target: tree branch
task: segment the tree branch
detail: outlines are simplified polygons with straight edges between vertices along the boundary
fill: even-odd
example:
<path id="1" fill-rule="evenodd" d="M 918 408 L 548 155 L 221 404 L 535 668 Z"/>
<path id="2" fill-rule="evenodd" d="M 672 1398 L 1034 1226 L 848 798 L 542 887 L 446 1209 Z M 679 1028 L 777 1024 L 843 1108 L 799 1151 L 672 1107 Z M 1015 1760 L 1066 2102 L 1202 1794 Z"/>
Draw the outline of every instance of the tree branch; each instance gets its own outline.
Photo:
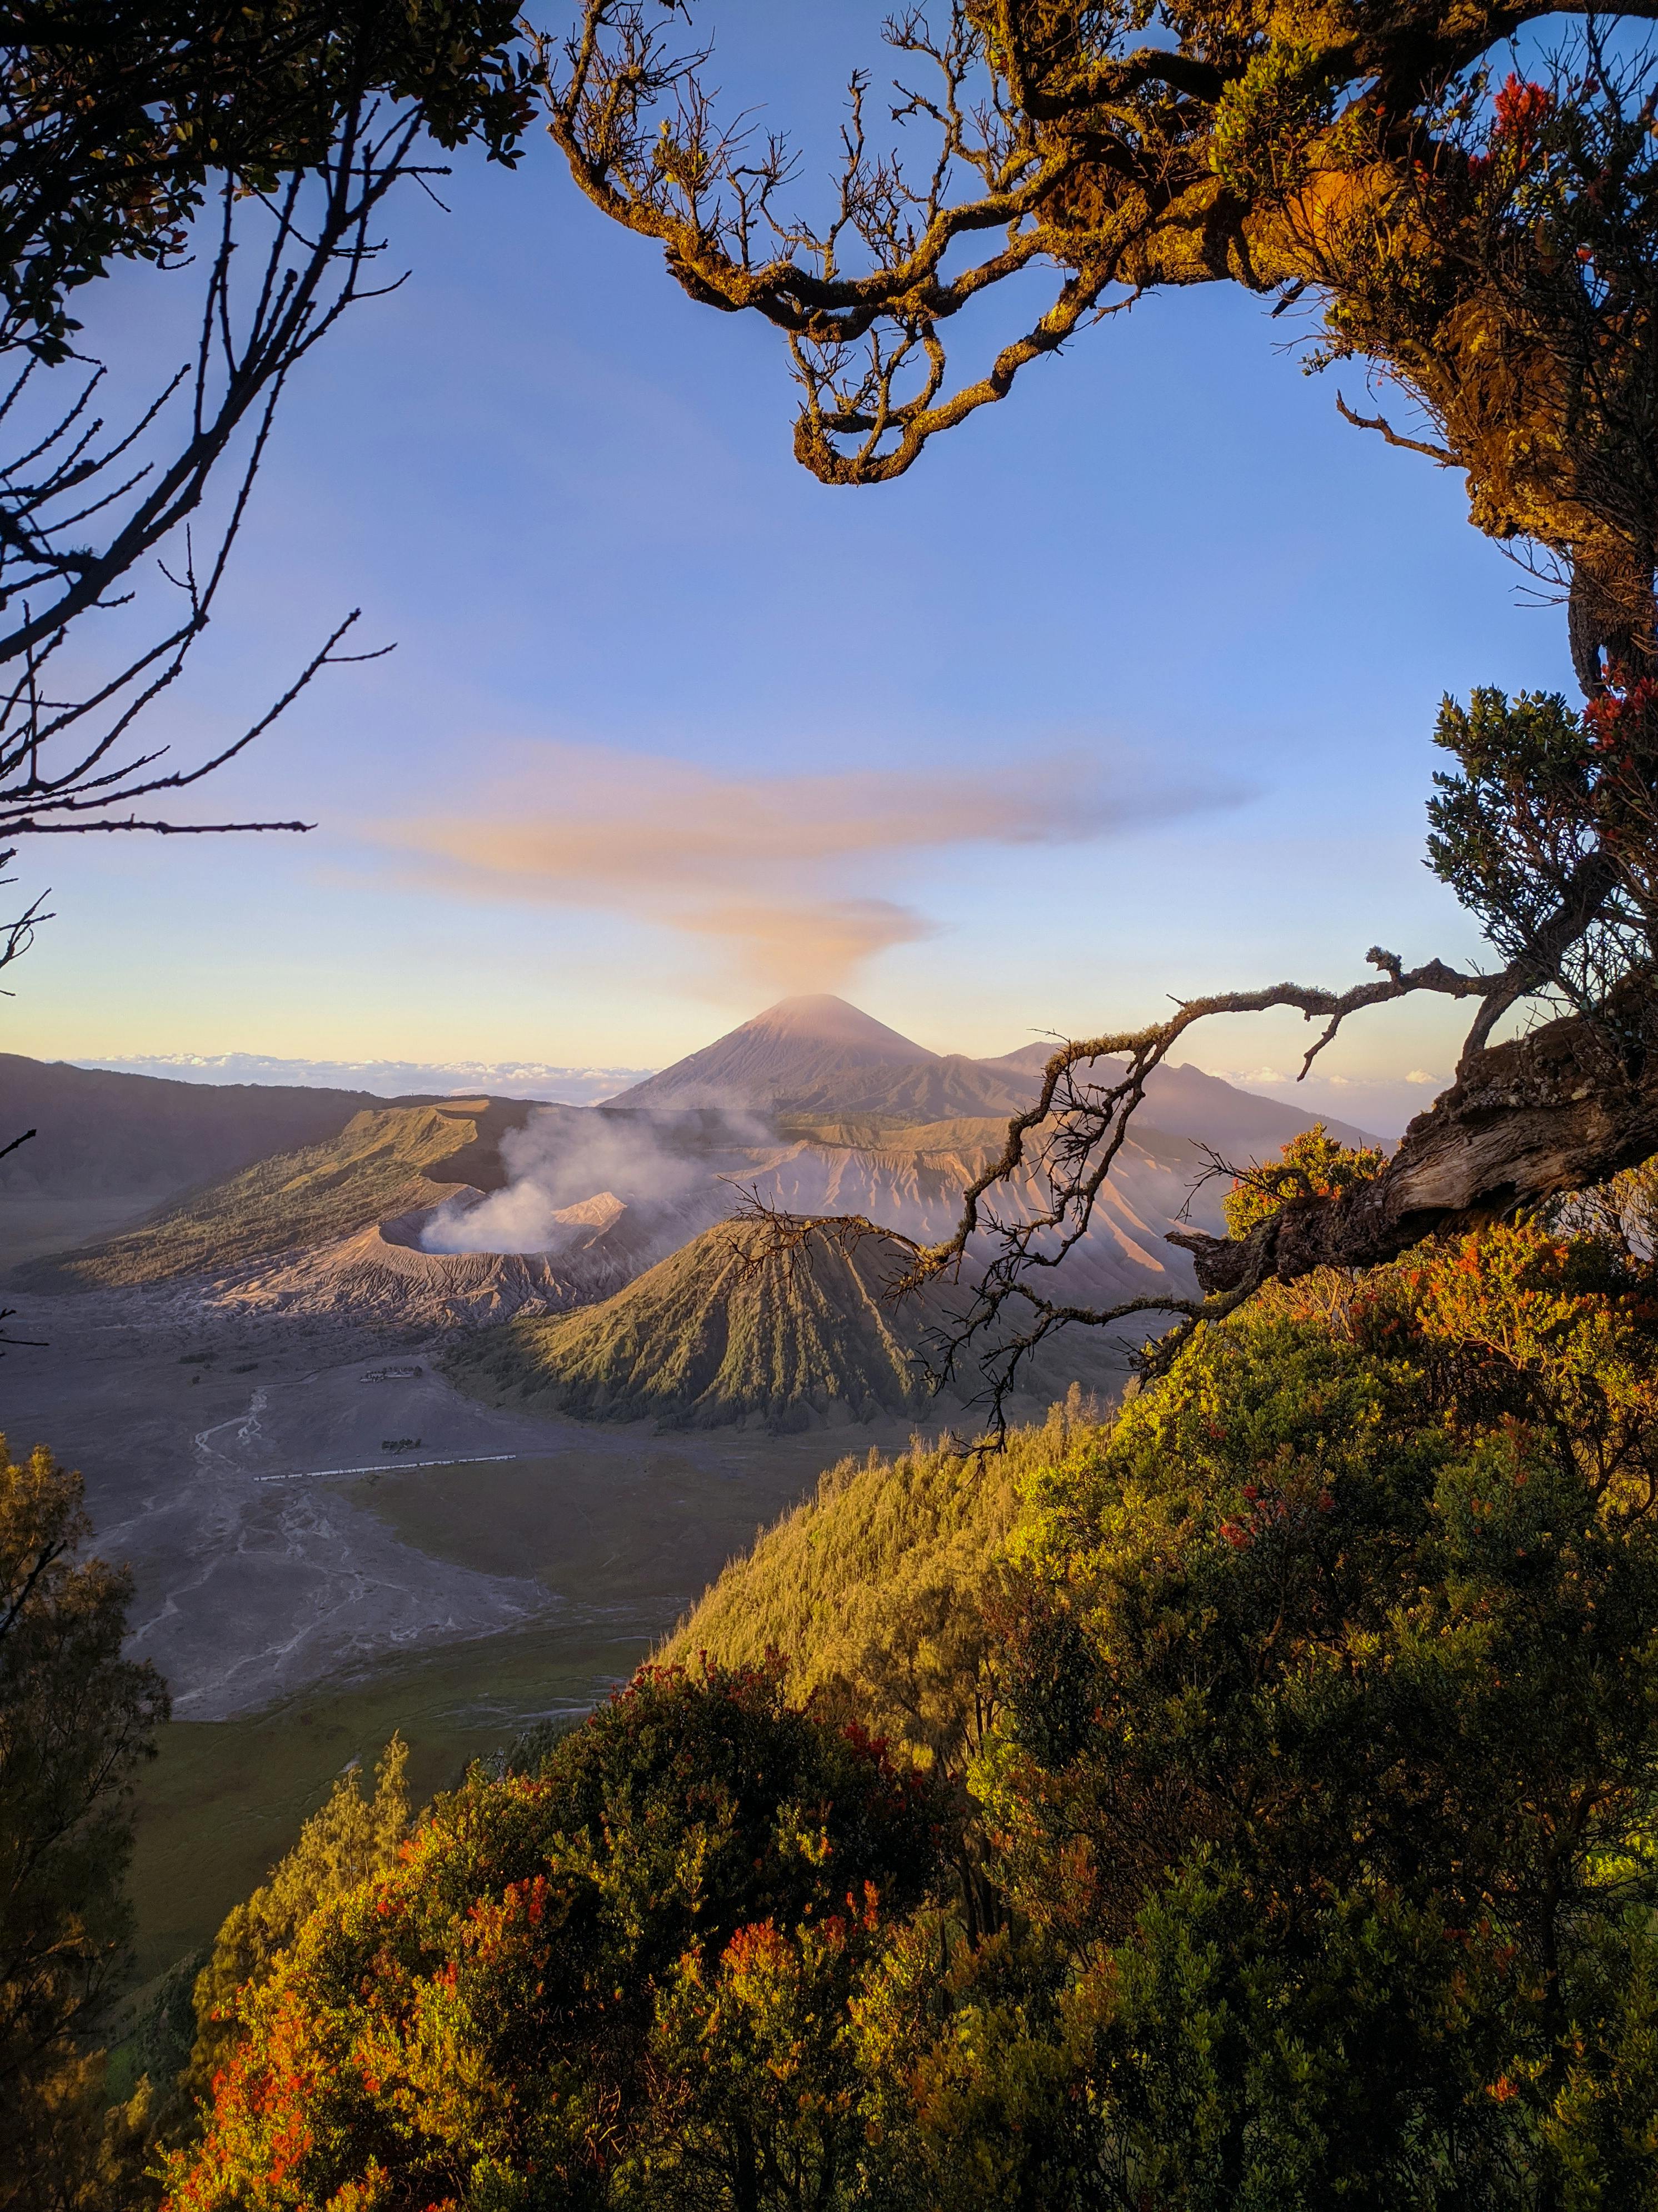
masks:
<path id="1" fill-rule="evenodd" d="M 1406 437 L 1394 431 L 1384 416 L 1364 417 L 1356 413 L 1347 406 L 1339 391 L 1335 400 L 1338 410 L 1351 425 L 1379 434 L 1391 446 L 1418 453 L 1432 459 L 1441 467 L 1456 466 L 1457 457 L 1443 447 Z"/>

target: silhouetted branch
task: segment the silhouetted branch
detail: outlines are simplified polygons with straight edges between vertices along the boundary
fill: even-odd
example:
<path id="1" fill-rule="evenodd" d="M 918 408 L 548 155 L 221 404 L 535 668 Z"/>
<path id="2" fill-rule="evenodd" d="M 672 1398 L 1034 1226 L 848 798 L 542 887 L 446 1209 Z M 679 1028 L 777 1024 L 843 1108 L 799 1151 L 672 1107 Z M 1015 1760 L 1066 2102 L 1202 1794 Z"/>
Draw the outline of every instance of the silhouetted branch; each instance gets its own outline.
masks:
<path id="1" fill-rule="evenodd" d="M 382 199 L 401 179 L 426 173 L 414 157 L 421 123 L 416 113 L 388 112 L 367 97 L 345 112 L 334 143 L 312 169 L 288 175 L 274 193 L 247 193 L 235 179 L 223 183 L 193 362 L 185 364 L 127 431 L 109 436 L 89 405 L 104 373 L 94 367 L 67 405 L 0 474 L 0 659 L 15 671 L 0 694 L 0 836 L 34 835 L 99 828 L 210 833 L 307 826 L 297 821 L 226 821 L 199 826 L 114 811 L 164 792 L 181 792 L 225 766 L 264 733 L 325 667 L 359 658 L 338 651 L 358 615 L 349 615 L 264 714 L 192 766 L 159 768 L 170 748 L 131 744 L 141 719 L 180 678 L 190 653 L 210 623 L 289 374 L 352 305 L 392 288 L 368 281 L 383 248 L 371 227 Z M 183 533 L 183 560 L 160 573 L 182 602 L 179 617 L 94 683 L 60 691 L 54 682 L 71 636 L 83 661 L 87 617 L 131 600 L 118 586 Z M 203 563 L 189 526 L 221 463 L 244 430 L 249 441 L 228 510 Z M 31 362 L 0 402 L 0 422 L 16 423 L 45 370 Z M 264 250 L 247 286 L 234 282 L 250 222 L 266 227 Z M 88 521 L 106 522 L 100 539 L 86 542 Z M 185 416 L 169 447 L 170 426 L 180 404 Z"/>

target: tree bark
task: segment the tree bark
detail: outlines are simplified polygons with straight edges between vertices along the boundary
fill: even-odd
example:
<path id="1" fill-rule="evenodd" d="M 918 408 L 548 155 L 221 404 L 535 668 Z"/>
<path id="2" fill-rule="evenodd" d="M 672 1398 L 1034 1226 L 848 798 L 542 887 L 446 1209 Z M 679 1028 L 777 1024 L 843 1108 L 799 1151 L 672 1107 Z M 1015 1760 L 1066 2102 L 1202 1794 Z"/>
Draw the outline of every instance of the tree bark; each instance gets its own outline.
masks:
<path id="1" fill-rule="evenodd" d="M 1509 1216 L 1546 1199 L 1591 1187 L 1658 1153 L 1658 1052 L 1644 1051 L 1634 1068 L 1620 1061 L 1604 1033 L 1575 1016 L 1553 1022 L 1527 1036 L 1473 1054 L 1453 1087 L 1411 1124 L 1382 1176 L 1343 1200 L 1293 1199 L 1240 1242 L 1179 1231 L 1169 1239 L 1192 1252 L 1199 1283 L 1206 1294 L 1229 1293 L 1268 1279 L 1293 1279 L 1324 1265 L 1364 1268 L 1392 1260 L 1430 1235 L 1469 1230 Z M 1643 1028 L 1658 1026 L 1651 1013 Z"/>

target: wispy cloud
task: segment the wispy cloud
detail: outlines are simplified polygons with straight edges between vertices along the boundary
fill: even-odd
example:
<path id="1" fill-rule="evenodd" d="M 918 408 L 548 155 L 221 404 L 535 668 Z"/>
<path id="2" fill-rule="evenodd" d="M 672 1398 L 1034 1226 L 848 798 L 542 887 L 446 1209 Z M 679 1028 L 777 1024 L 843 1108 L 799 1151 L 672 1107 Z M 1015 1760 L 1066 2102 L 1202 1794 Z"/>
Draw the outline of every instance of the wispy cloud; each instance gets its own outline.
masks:
<path id="1" fill-rule="evenodd" d="M 782 988 L 834 988 L 882 950 L 930 934 L 934 926 L 914 901 L 890 896 L 892 878 L 928 854 L 1085 841 L 1237 803 L 1242 789 L 1133 758 L 1051 756 L 991 769 L 731 776 L 677 760 L 568 743 L 521 748 L 517 772 L 455 812 L 375 824 L 374 840 L 421 860 L 422 883 L 436 876 L 452 893 L 617 911 L 721 944 L 750 979 Z"/>

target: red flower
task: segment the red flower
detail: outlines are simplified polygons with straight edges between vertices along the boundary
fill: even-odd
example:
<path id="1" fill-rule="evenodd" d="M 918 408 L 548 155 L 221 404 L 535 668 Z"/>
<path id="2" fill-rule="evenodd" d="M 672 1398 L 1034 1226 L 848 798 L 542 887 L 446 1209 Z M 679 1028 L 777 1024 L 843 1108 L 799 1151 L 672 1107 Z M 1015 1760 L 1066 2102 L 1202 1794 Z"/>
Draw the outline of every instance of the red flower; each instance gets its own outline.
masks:
<path id="1" fill-rule="evenodd" d="M 1497 94 L 1494 102 L 1496 121 L 1492 135 L 1522 139 L 1529 135 L 1550 112 L 1554 105 L 1552 94 L 1540 84 L 1522 80 L 1512 72 Z"/>

